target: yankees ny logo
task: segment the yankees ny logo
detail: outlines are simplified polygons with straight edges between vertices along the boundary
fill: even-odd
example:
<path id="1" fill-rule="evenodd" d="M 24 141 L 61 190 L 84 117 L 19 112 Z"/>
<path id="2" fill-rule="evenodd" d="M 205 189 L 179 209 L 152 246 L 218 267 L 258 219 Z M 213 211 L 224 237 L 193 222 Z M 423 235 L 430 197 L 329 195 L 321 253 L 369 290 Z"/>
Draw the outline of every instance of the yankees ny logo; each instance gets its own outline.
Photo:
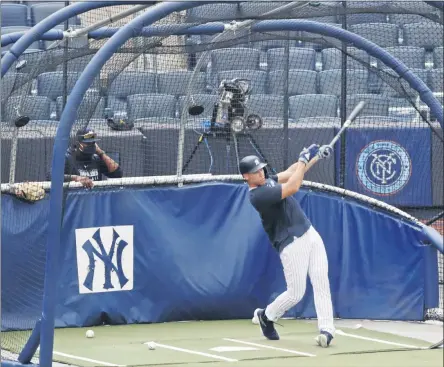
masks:
<path id="1" fill-rule="evenodd" d="M 76 239 L 77 261 L 79 288 L 79 293 L 92 293 L 129 290 L 133 288 L 133 226 L 116 226 L 112 227 L 84 228 L 76 229 Z"/>

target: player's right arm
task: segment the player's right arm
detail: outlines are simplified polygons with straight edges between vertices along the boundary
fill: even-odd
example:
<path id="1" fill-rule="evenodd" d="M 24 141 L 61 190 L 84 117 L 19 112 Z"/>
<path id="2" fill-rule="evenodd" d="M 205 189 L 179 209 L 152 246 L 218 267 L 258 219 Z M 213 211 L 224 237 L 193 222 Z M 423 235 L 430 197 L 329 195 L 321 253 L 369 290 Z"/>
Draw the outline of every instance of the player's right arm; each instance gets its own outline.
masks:
<path id="1" fill-rule="evenodd" d="M 294 164 L 294 170 L 291 175 L 288 179 L 288 181 L 282 184 L 282 194 L 281 192 L 282 199 L 293 195 L 299 190 L 304 178 L 304 176 L 308 166 L 311 166 L 312 161 L 315 160 L 319 151 L 319 146 L 314 144 L 309 147 L 303 149 L 299 156 L 298 162 Z"/>

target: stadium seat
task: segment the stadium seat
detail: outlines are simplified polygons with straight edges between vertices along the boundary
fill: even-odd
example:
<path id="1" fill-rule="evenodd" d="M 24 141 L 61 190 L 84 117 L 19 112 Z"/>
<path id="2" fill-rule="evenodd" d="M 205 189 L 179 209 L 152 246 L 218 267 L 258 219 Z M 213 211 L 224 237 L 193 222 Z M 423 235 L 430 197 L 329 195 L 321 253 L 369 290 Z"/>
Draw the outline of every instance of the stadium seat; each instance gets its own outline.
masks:
<path id="1" fill-rule="evenodd" d="M 127 109 L 127 99 L 125 98 L 119 98 L 115 96 L 111 95 L 107 97 L 106 102 L 106 108 L 107 108 L 113 113 L 117 113 L 122 114 L 126 113 Z"/>
<path id="2" fill-rule="evenodd" d="M 399 36 L 399 28 L 396 24 L 382 23 L 364 23 L 362 24 L 354 24 L 350 26 L 349 30 L 376 44 L 381 47 L 394 47 L 399 44 L 398 40 Z"/>
<path id="3" fill-rule="evenodd" d="M 444 66 L 444 61 L 443 63 L 444 57 L 444 47 L 438 47 L 434 49 L 433 54 L 433 58 L 434 68 L 443 68 Z"/>
<path id="4" fill-rule="evenodd" d="M 57 71 L 55 72 L 48 72 L 40 74 L 37 78 L 37 94 L 41 96 L 45 96 L 49 98 L 53 101 L 58 97 L 64 94 L 64 73 L 61 71 Z M 67 93 L 69 94 L 80 76 L 80 73 L 76 72 L 67 72 Z M 92 88 L 97 85 L 96 82 L 93 82 Z"/>
<path id="5" fill-rule="evenodd" d="M 442 68 L 440 69 L 436 69 L 430 70 L 428 74 L 429 79 L 429 85 L 433 93 L 434 92 L 444 92 L 444 85 L 443 74 L 444 70 Z"/>
<path id="6" fill-rule="evenodd" d="M 370 57 L 366 51 L 362 50 L 352 47 L 347 47 L 347 69 L 366 69 L 365 65 L 370 63 Z M 326 48 L 321 51 L 322 67 L 323 70 L 342 69 L 342 50 L 335 48 Z M 361 60 L 364 64 L 360 63 Z M 353 58 L 355 56 L 356 60 Z"/>
<path id="7" fill-rule="evenodd" d="M 50 120 L 50 112 L 51 104 L 49 98 L 42 96 L 14 96 L 9 98 L 7 103 L 5 105 L 4 119 L 7 121 L 14 121 L 19 115 L 23 115 L 27 116 L 32 120 Z"/>
<path id="8" fill-rule="evenodd" d="M 94 56 L 94 54 L 90 55 L 88 55 L 74 58 L 70 59 L 66 64 L 67 64 L 67 70 L 70 72 L 82 72 Z M 57 49 L 57 54 L 60 51 L 60 59 L 59 59 L 53 63 L 59 64 L 56 66 L 56 71 L 63 71 L 64 66 L 63 51 L 64 50 L 58 50 Z M 56 53 L 51 52 L 51 55 L 56 55 Z"/>
<path id="9" fill-rule="evenodd" d="M 7 72 L 1 80 L 1 89 L 0 98 L 2 102 L 7 99 L 10 95 L 28 93 L 19 87 L 23 85 L 25 89 L 29 83 L 27 83 L 28 78 L 26 74 L 13 72 Z"/>
<path id="10" fill-rule="evenodd" d="M 389 14 L 389 22 L 396 24 L 401 25 L 409 23 L 428 22 L 433 22 L 433 20 L 418 14 L 422 14 L 438 19 L 440 18 L 437 15 L 437 9 L 434 7 L 429 5 L 424 1 L 406 1 L 403 0 L 399 1 L 394 1 L 392 4 L 394 9 L 400 10 L 397 13 Z"/>
<path id="11" fill-rule="evenodd" d="M 343 79 L 342 76 L 342 70 L 326 70 L 318 73 L 318 78 L 320 90 L 321 94 L 337 95 L 341 95 L 341 87 Z M 368 93 L 368 71 L 366 70 L 349 69 L 345 71 L 347 72 L 346 86 L 347 94 Z"/>
<path id="12" fill-rule="evenodd" d="M 218 82 L 216 88 L 220 83 L 224 79 L 230 80 L 236 78 L 242 78 L 250 80 L 251 94 L 266 94 L 266 86 L 267 74 L 265 71 L 243 70 L 218 72 Z"/>
<path id="13" fill-rule="evenodd" d="M 396 47 L 388 47 L 384 49 L 398 60 L 404 63 L 407 67 L 411 68 L 420 69 L 425 69 L 425 49 L 419 47 L 405 46 L 400 46 Z M 379 67 L 383 68 L 387 67 L 385 64 L 378 60 Z"/>
<path id="14" fill-rule="evenodd" d="M 395 71 L 391 69 L 387 69 L 382 72 L 393 75 L 392 83 L 393 81 L 393 86 L 387 83 L 380 80 L 380 84 L 378 90 L 381 95 L 388 97 L 406 97 L 408 96 L 413 97 L 417 95 L 417 92 L 411 88 L 408 82 L 404 80 L 400 81 L 398 76 Z M 428 82 L 428 74 L 427 70 L 423 69 L 410 69 L 415 74 L 427 84 Z"/>
<path id="15" fill-rule="evenodd" d="M 365 101 L 366 104 L 363 109 L 360 113 L 361 116 L 369 115 L 378 116 L 388 116 L 390 102 L 388 98 L 384 96 L 373 94 L 355 94 L 353 95 L 347 95 L 346 104 L 346 115 L 348 116 L 352 111 L 357 104 L 361 101 Z"/>
<path id="16" fill-rule="evenodd" d="M 276 2 L 239 2 L 239 17 L 246 19 L 252 19 L 256 18 L 262 14 L 264 14 L 280 7 L 287 4 L 286 2 Z"/>
<path id="17" fill-rule="evenodd" d="M 317 94 L 317 71 L 301 70 L 288 70 L 288 95 L 311 94 Z M 286 72 L 283 70 L 277 70 L 268 73 L 267 89 L 269 94 L 279 95 L 283 95 L 286 93 L 285 86 Z"/>
<path id="18" fill-rule="evenodd" d="M 214 104 L 218 102 L 218 95 L 202 94 L 195 94 L 190 96 L 188 102 L 187 110 L 186 114 L 187 118 L 192 118 L 195 116 L 190 116 L 188 113 L 188 106 L 199 105 L 204 106 L 204 110 L 202 114 L 195 117 L 201 119 L 206 118 L 211 118 L 213 112 Z M 179 116 L 182 116 L 182 111 L 185 104 L 187 100 L 187 96 L 180 96 L 179 101 L 178 108 Z"/>
<path id="19" fill-rule="evenodd" d="M 212 72 L 215 72 L 229 70 L 255 70 L 259 69 L 260 51 L 256 49 L 250 48 L 230 48 L 226 49 L 219 49 L 211 51 L 211 66 Z"/>
<path id="20" fill-rule="evenodd" d="M 387 22 L 387 15 L 377 10 L 382 9 L 390 2 L 384 1 L 347 1 L 347 8 L 350 9 L 362 10 L 365 9 L 365 12 L 352 14 L 347 14 L 346 20 L 348 25 L 366 23 L 383 23 Z M 372 12 L 372 8 L 376 8 L 374 12 Z"/>
<path id="21" fill-rule="evenodd" d="M 291 47 L 295 47 L 300 46 L 300 42 L 298 40 L 300 32 L 295 31 L 271 31 L 266 33 L 264 39 L 260 41 L 256 41 L 252 43 L 252 47 L 260 50 L 265 52 L 270 49 L 277 48 L 283 48 L 287 46 Z M 274 39 L 268 39 L 266 38 L 274 36 Z"/>
<path id="22" fill-rule="evenodd" d="M 413 13 L 417 12 L 418 14 L 423 13 L 435 13 L 437 9 L 437 8 L 427 4 L 427 2 L 421 1 L 411 1 L 411 2 L 403 0 L 400 0 L 392 2 L 388 2 L 391 3 L 396 7 L 396 9 L 400 9 L 404 10 L 408 12 L 413 12 Z"/>
<path id="23" fill-rule="evenodd" d="M 1 22 L 0 24 L 3 29 L 3 27 L 18 26 L 28 26 L 27 14 L 28 10 L 27 5 L 17 4 L 0 4 Z"/>
<path id="24" fill-rule="evenodd" d="M 442 46 L 444 37 L 442 24 L 435 24 L 430 22 L 428 23 L 420 23 L 404 24 L 403 29 L 403 44 L 407 46 L 419 47 L 427 49 L 431 49 Z"/>
<path id="25" fill-rule="evenodd" d="M 30 17 L 31 25 L 33 26 L 41 21 L 50 15 L 61 9 L 66 6 L 64 2 L 47 2 L 45 3 L 37 3 L 30 6 Z M 77 17 L 69 18 L 69 25 L 78 25 L 81 23 Z"/>
<path id="26" fill-rule="evenodd" d="M 137 119 L 149 117 L 176 117 L 176 105 L 177 101 L 174 95 L 156 94 L 137 94 L 135 95 L 131 95 L 127 97 L 127 109 L 129 121 L 134 121 Z"/>
<path id="27" fill-rule="evenodd" d="M 151 72 L 125 71 L 117 74 L 111 74 L 108 79 L 107 100 L 106 106 L 111 109 L 112 112 L 125 112 L 127 109 L 127 97 L 131 95 L 151 93 L 156 93 L 156 74 Z"/>
<path id="28" fill-rule="evenodd" d="M 362 13 L 358 14 L 348 14 L 347 17 L 347 23 L 350 25 L 356 24 L 371 23 L 382 23 L 387 22 L 387 17 L 385 14 L 377 13 Z"/>
<path id="29" fill-rule="evenodd" d="M 120 98 L 125 99 L 127 96 L 137 94 L 156 93 L 156 74 L 151 72 L 133 71 L 124 71 L 117 74 L 110 74 L 108 81 L 108 89 L 107 94 Z"/>
<path id="30" fill-rule="evenodd" d="M 434 24 L 435 23 L 433 20 L 429 19 L 426 17 L 416 14 L 390 14 L 389 17 L 389 22 L 393 24 L 395 24 L 399 26 L 403 26 L 404 24 L 419 23 L 430 23 Z"/>
<path id="31" fill-rule="evenodd" d="M 186 11 L 186 22 L 192 23 L 195 22 L 201 23 L 204 22 L 219 22 L 225 20 L 232 20 L 238 17 L 238 7 L 237 3 L 232 3 L 228 4 L 224 3 L 221 4 L 215 3 L 213 4 L 207 4 L 190 9 Z"/>
<path id="32" fill-rule="evenodd" d="M 291 47 L 289 48 L 288 63 L 288 68 L 292 69 L 315 70 L 316 57 L 316 53 L 314 49 L 310 48 Z M 281 70 L 285 69 L 286 61 L 287 57 L 284 48 L 274 48 L 267 51 L 267 71 Z"/>
<path id="33" fill-rule="evenodd" d="M 101 97 L 98 91 L 93 91 L 90 93 L 86 93 L 77 111 L 77 115 L 76 119 L 79 120 L 100 119 L 104 117 L 105 98 Z M 60 119 L 61 115 L 63 111 L 63 97 L 59 96 L 56 100 L 57 119 Z"/>
<path id="34" fill-rule="evenodd" d="M 260 95 L 256 94 L 249 97 L 247 104 L 247 108 L 248 114 L 256 114 L 262 117 L 271 117 L 282 118 L 284 114 L 284 101 L 283 96 L 270 95 L 264 94 Z"/>
<path id="35" fill-rule="evenodd" d="M 296 120 L 307 117 L 317 117 L 321 116 L 326 117 L 338 117 L 338 98 L 334 95 L 312 94 L 310 95 L 301 95 L 289 97 L 289 118 Z"/>
<path id="36" fill-rule="evenodd" d="M 177 96 L 182 95 L 186 95 L 187 93 L 198 94 L 202 94 L 206 93 L 206 74 L 202 72 L 195 73 L 194 79 L 191 86 L 191 90 L 188 90 L 188 85 L 193 74 L 193 72 L 189 71 L 172 71 L 170 72 L 157 73 L 158 93 L 164 94 L 168 94 Z"/>

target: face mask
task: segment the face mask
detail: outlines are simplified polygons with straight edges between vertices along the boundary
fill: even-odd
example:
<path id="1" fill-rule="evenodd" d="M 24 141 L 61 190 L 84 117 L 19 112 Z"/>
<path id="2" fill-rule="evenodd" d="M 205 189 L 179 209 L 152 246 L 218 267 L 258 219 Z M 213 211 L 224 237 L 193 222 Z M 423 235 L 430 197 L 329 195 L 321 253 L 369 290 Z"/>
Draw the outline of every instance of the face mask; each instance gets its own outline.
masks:
<path id="1" fill-rule="evenodd" d="M 90 144 L 92 143 L 88 144 L 83 144 L 83 146 L 79 146 L 77 151 L 79 158 L 84 158 L 82 159 L 90 158 L 96 151 L 95 145 L 94 143 Z"/>

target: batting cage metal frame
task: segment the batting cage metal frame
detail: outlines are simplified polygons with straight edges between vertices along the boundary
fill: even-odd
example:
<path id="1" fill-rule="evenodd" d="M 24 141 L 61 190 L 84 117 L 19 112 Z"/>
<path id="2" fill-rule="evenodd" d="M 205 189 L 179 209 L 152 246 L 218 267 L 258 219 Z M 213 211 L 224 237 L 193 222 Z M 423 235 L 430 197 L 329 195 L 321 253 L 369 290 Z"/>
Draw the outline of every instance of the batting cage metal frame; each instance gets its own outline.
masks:
<path id="1" fill-rule="evenodd" d="M 125 177 L 96 182 L 97 190 L 219 182 L 242 183 L 237 164 L 242 155 L 254 154 L 265 160 L 273 173 L 288 167 L 303 146 L 320 138 L 325 145 L 341 130 L 329 163 L 314 170 L 304 183 L 305 188 L 356 200 L 370 210 L 381 210 L 416 228 L 423 245 L 443 251 L 441 229 L 443 207 L 442 186 L 443 119 L 442 90 L 434 89 L 443 73 L 439 68 L 439 50 L 442 45 L 443 8 L 438 2 L 417 2 L 411 6 L 397 2 L 268 2 L 249 3 L 187 2 L 157 3 L 101 1 L 74 3 L 43 19 L 26 32 L 15 32 L 2 35 L 2 47 L 11 47 L 1 54 L 1 80 L 10 83 L 1 97 L 2 125 L 2 149 L 10 150 L 7 168 L 2 162 L 2 177 L 6 171 L 8 179 L 1 184 L 2 194 L 13 195 L 36 187 L 36 202 L 48 193 L 48 231 L 40 241 L 46 245 L 33 255 L 45 276 L 34 287 L 45 290 L 32 296 L 40 304 L 43 318 L 31 313 L 22 328 L 32 329 L 26 342 L 21 339 L 18 360 L 23 364 L 34 362 L 37 348 L 40 366 L 52 365 L 60 251 L 67 194 L 82 188 L 81 183 L 65 181 L 65 154 L 75 143 L 76 131 L 88 127 L 96 130 L 110 156 L 123 165 Z M 350 112 L 361 100 L 366 102 L 363 113 L 342 133 Z M 393 172 L 387 166 L 399 164 L 403 183 L 383 186 Z M 423 318 L 442 318 L 442 303 L 436 312 L 430 309 Z M 68 20 L 83 16 L 83 27 L 69 27 Z M 29 53 L 29 48 L 37 42 L 48 44 L 43 50 Z M 408 182 L 415 175 L 416 190 L 428 194 L 415 196 Z M 378 182 L 368 177 L 372 169 L 377 171 Z M 414 31 L 419 28 L 430 37 L 422 37 Z M 125 153 L 130 147 L 143 155 Z M 401 34 L 404 50 L 397 47 Z M 436 67 L 419 69 L 428 62 Z M 414 158 L 408 150 L 418 149 Z M 443 277 L 441 254 L 439 273 Z M 441 45 L 432 43 L 441 36 Z M 24 150 L 28 158 L 19 158 Z M 41 143 L 32 142 L 37 136 Z"/>

